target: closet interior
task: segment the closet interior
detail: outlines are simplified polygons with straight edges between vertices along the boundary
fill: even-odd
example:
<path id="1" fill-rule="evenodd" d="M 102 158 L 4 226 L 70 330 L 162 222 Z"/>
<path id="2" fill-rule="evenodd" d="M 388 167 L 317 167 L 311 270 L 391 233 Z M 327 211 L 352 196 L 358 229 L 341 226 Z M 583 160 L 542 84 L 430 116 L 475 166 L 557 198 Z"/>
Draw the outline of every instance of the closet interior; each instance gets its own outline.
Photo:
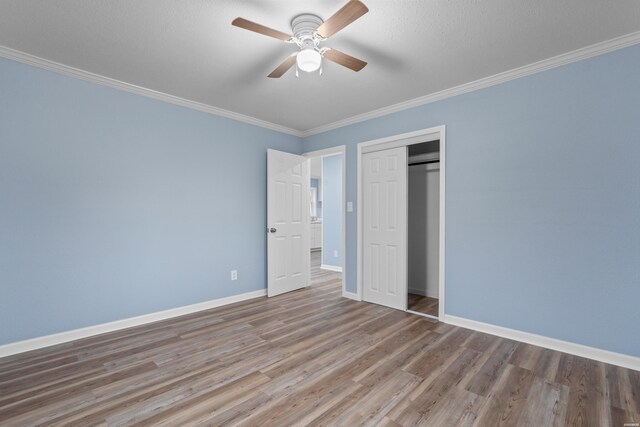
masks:
<path id="1" fill-rule="evenodd" d="M 438 317 L 439 311 L 439 260 L 440 164 L 440 145 L 438 140 L 408 146 L 408 302 L 407 309 L 423 315 Z"/>

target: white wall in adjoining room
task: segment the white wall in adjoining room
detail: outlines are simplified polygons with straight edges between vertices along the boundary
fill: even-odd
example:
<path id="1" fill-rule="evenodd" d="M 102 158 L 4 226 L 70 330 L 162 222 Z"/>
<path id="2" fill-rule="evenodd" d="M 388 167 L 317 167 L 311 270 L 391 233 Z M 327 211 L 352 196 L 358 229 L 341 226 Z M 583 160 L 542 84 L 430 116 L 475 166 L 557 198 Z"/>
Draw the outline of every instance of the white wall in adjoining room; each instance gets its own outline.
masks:
<path id="1" fill-rule="evenodd" d="M 439 235 L 439 163 L 426 164 L 409 166 L 408 193 L 409 202 L 408 219 L 408 276 L 409 292 L 415 294 L 438 298 L 438 279 L 439 271 L 438 267 Z"/>

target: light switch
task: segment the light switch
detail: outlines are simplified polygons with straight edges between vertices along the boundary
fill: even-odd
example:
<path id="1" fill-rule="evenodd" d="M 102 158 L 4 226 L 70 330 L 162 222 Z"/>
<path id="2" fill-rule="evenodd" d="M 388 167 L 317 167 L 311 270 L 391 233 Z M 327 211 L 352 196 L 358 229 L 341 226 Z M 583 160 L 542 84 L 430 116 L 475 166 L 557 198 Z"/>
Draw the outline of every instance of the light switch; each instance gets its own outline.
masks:
<path id="1" fill-rule="evenodd" d="M 347 212 L 353 212 L 353 202 L 349 201 L 347 203 Z"/>

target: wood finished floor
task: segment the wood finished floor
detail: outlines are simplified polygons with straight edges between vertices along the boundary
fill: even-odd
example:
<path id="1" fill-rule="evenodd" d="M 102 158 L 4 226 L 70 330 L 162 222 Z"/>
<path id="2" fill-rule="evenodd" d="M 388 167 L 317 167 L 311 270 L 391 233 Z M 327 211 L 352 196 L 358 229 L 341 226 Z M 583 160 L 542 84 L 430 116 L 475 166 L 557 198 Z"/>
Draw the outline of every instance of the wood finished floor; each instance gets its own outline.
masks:
<path id="1" fill-rule="evenodd" d="M 438 317 L 438 308 L 439 300 L 435 298 L 419 295 L 408 293 L 408 309 L 433 316 Z"/>
<path id="2" fill-rule="evenodd" d="M 316 277 L 314 286 L 271 299 L 259 298 L 182 317 L 107 334 L 0 359 L 0 426 L 54 425 L 232 425 L 255 426 L 323 425 L 442 426 L 617 426 L 640 421 L 640 372 L 633 371 L 432 321 L 417 315 L 342 298 L 339 275 Z"/>
<path id="3" fill-rule="evenodd" d="M 322 252 L 320 249 L 315 251 L 311 251 L 310 258 L 310 278 L 313 283 L 318 283 L 329 280 L 337 279 L 341 280 L 342 276 L 342 273 L 339 273 L 328 270 L 321 269 Z"/>

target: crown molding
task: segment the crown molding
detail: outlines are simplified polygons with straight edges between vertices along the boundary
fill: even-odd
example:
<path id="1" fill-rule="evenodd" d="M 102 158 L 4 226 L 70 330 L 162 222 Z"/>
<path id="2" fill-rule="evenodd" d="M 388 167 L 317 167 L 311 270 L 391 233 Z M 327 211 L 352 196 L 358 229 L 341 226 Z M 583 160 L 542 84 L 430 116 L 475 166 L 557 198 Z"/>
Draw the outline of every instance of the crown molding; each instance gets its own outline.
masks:
<path id="1" fill-rule="evenodd" d="M 635 45 L 640 43 L 640 31 L 582 48 L 540 61 L 457 86 L 354 116 L 304 131 L 298 130 L 220 108 L 145 88 L 72 67 L 9 48 L 0 45 L 0 56 L 9 59 L 61 74 L 173 104 L 218 116 L 224 117 L 279 132 L 303 138 L 379 117 L 482 89 L 523 77 Z"/>
<path id="2" fill-rule="evenodd" d="M 0 57 L 13 60 L 43 69 L 68 76 L 150 98 L 210 114 L 227 118 L 294 136 L 301 137 L 303 132 L 298 130 L 273 123 L 242 114 L 194 101 L 189 100 L 172 95 L 142 87 L 69 66 L 0 45 Z"/>
<path id="3" fill-rule="evenodd" d="M 408 109 L 442 100 L 459 95 L 482 89 L 565 65 L 635 45 L 640 43 L 640 31 L 582 48 L 540 61 L 447 89 L 395 104 L 324 125 L 302 132 L 303 138 L 383 116 Z"/>

